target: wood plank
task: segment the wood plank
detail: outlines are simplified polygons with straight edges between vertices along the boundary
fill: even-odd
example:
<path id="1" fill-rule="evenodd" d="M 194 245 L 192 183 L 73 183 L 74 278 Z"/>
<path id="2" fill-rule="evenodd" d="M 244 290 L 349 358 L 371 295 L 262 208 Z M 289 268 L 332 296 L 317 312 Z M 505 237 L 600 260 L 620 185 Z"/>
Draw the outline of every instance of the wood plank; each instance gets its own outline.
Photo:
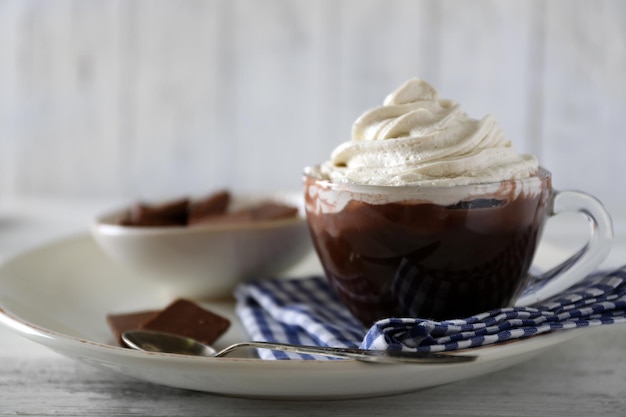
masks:
<path id="1" fill-rule="evenodd" d="M 108 197 L 159 197 L 180 193 L 202 193 L 219 185 L 258 190 L 299 188 L 302 167 L 324 160 L 338 143 L 349 139 L 351 122 L 366 109 L 380 104 L 385 95 L 409 77 L 419 76 L 433 83 L 443 95 L 460 101 L 474 118 L 492 112 L 519 149 L 536 153 L 555 174 L 557 187 L 588 189 L 617 210 L 626 205 L 626 194 L 621 183 L 621 160 L 626 146 L 620 138 L 622 116 L 626 109 L 626 87 L 623 75 L 626 64 L 626 5 L 618 0 L 602 0 L 592 3 L 576 0 L 498 2 L 493 0 L 465 2 L 353 0 L 336 1 L 272 0 L 261 5 L 246 0 L 101 2 L 66 0 L 51 2 L 4 0 L 0 6 L 0 193 Z"/>
<path id="2" fill-rule="evenodd" d="M 227 137 L 220 136 L 217 127 L 221 96 L 225 91 L 217 77 L 220 57 L 216 50 L 224 29 L 220 22 L 221 12 L 219 2 L 184 1 L 180 2 L 145 1 L 141 2 L 123 2 L 122 19 L 123 47 L 120 59 L 123 65 L 119 88 L 123 97 L 119 118 L 123 120 L 119 140 L 125 143 L 122 169 L 127 169 L 127 192 L 136 197 L 155 199 L 187 194 L 208 193 L 228 176 L 231 155 Z"/>
<path id="3" fill-rule="evenodd" d="M 340 141 L 350 140 L 351 125 L 358 116 L 370 108 L 381 105 L 386 95 L 390 93 L 408 79 L 415 77 L 422 78 L 438 86 L 440 78 L 439 34 L 440 8 L 438 2 L 405 0 L 389 2 L 373 0 L 359 1 L 357 8 L 354 2 L 341 2 L 338 14 L 337 31 L 335 43 L 336 71 L 333 86 L 338 92 L 334 98 L 337 102 L 333 118 L 336 131 L 335 147 Z"/>
<path id="4" fill-rule="evenodd" d="M 15 27 L 14 34 L 17 51 L 13 56 L 12 74 L 9 78 L 15 80 L 11 100 L 13 122 L 12 135 L 13 147 L 10 157 L 17 172 L 13 176 L 16 188 L 25 193 L 63 193 L 90 195 L 110 193 L 119 181 L 115 161 L 119 152 L 119 144 L 117 140 L 117 104 L 115 93 L 117 66 L 117 48 L 115 22 L 117 2 L 86 3 L 79 1 L 61 1 L 53 3 L 16 2 Z"/>
<path id="5" fill-rule="evenodd" d="M 15 131 L 20 124 L 22 117 L 15 107 L 15 89 L 17 73 L 16 62 L 19 51 L 18 43 L 16 38 L 17 26 L 19 19 L 19 5 L 14 1 L 5 1 L 0 3 L 0 51 L 0 195 L 14 193 L 16 186 L 16 176 L 18 168 L 13 157 L 16 145 Z"/>
<path id="6" fill-rule="evenodd" d="M 606 0 L 591 3 L 577 0 L 549 2 L 547 18 L 546 61 L 544 70 L 545 106 L 543 130 L 545 163 L 553 171 L 555 187 L 564 188 L 574 188 L 584 190 L 594 194 L 608 205 L 610 210 L 616 211 L 626 203 L 623 167 L 623 156 L 626 152 L 626 143 L 623 139 L 623 120 L 626 113 L 626 42 L 626 6 L 625 2 Z"/>
<path id="7" fill-rule="evenodd" d="M 522 152 L 538 153 L 537 144 L 533 137 L 533 125 L 532 110 L 536 103 L 530 101 L 537 72 L 541 70 L 535 58 L 535 50 L 540 47 L 543 40 L 536 35 L 536 9 L 542 6 L 537 2 L 504 2 L 492 0 L 474 2 L 443 1 L 438 33 L 441 38 L 440 93 L 459 102 L 471 117 L 480 118 L 491 113 L 517 149 Z"/>
<path id="8" fill-rule="evenodd" d="M 225 14 L 223 60 L 228 63 L 228 72 L 220 72 L 221 79 L 230 87 L 224 94 L 224 100 L 230 100 L 230 112 L 220 128 L 224 140 L 233 141 L 233 152 L 231 158 L 233 180 L 241 190 L 297 190 L 301 188 L 301 174 L 305 165 L 317 162 L 329 149 L 319 152 L 328 134 L 326 117 L 333 108 L 327 82 L 329 69 L 335 66 L 326 59 L 334 25 L 328 22 L 331 2 L 320 2 L 273 0 L 261 3 L 241 1 L 231 2 Z"/>

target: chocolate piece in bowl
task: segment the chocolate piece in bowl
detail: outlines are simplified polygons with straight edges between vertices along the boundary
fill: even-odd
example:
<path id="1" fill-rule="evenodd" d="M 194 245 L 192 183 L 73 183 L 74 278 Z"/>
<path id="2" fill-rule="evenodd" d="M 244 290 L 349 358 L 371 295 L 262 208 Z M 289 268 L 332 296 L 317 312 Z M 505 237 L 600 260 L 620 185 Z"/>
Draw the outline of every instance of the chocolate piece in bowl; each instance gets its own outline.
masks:
<path id="1" fill-rule="evenodd" d="M 230 326 L 230 321 L 226 318 L 207 310 L 188 300 L 184 299 L 178 299 L 154 316 L 140 326 L 141 329 L 159 331 L 190 337 L 206 344 L 211 344 L 221 336 Z"/>
<path id="2" fill-rule="evenodd" d="M 134 204 L 130 209 L 129 218 L 122 220 L 122 225 L 139 226 L 181 226 L 187 224 L 189 198 L 179 198 L 181 199 L 171 200 L 160 204 L 152 205 L 141 203 Z"/>
<path id="3" fill-rule="evenodd" d="M 220 216 L 216 216 L 204 219 L 203 224 L 238 224 L 256 222 L 277 220 L 295 217 L 298 213 L 298 209 L 294 207 L 274 202 L 264 202 L 252 207 L 243 209 L 224 214 Z"/>
<path id="4" fill-rule="evenodd" d="M 227 190 L 223 190 L 211 194 L 203 199 L 191 202 L 189 203 L 188 218 L 187 223 L 190 225 L 201 223 L 207 219 L 216 216 L 222 215 L 226 212 L 231 201 L 231 195 Z"/>
<path id="5" fill-rule="evenodd" d="M 252 210 L 251 216 L 253 221 L 258 221 L 275 220 L 287 218 L 294 217 L 296 216 L 298 212 L 297 208 L 290 206 L 272 202 L 266 202 L 259 205 Z"/>

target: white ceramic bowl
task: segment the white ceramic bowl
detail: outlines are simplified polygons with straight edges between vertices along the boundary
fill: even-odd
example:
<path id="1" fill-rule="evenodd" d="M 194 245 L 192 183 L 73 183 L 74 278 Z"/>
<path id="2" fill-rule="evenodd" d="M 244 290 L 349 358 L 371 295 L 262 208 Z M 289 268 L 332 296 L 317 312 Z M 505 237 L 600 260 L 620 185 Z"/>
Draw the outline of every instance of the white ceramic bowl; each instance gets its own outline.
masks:
<path id="1" fill-rule="evenodd" d="M 294 266 L 308 254 L 312 246 L 304 215 L 302 196 L 297 194 L 244 196 L 233 194 L 232 199 L 232 209 L 253 205 L 257 202 L 270 200 L 298 207 L 299 213 L 296 218 L 257 222 L 237 225 L 199 225 L 182 227 L 133 227 L 118 225 L 119 221 L 128 214 L 128 208 L 105 214 L 95 219 L 90 228 L 91 234 L 106 254 L 119 263 L 137 272 L 138 279 L 149 279 L 173 296 L 192 298 L 219 298 L 231 296 L 235 288 L 239 283 L 252 279 L 274 276 Z"/>

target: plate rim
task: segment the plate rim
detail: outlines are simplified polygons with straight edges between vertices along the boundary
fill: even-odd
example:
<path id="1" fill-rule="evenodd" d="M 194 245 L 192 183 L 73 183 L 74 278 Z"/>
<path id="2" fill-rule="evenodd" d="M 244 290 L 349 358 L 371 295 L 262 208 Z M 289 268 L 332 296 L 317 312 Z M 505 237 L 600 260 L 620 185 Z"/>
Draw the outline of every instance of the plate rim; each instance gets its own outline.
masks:
<path id="1" fill-rule="evenodd" d="M 141 360 L 163 365 L 203 365 L 199 367 L 224 367 L 264 369 L 314 369 L 319 372 L 355 370 L 372 369 L 372 365 L 349 359 L 336 361 L 322 360 L 266 360 L 258 358 L 234 357 L 214 358 L 189 356 L 169 353 L 141 352 L 107 343 L 62 333 L 24 319 L 16 312 L 5 306 L 0 296 L 0 324 L 21 336 L 47 347 L 62 355 L 78 360 L 82 359 L 67 354 L 68 352 L 85 350 L 85 359 L 97 359 L 98 354 L 124 361 Z M 458 354 L 473 354 L 478 356 L 477 361 L 464 364 L 440 364 L 428 365 L 429 369 L 459 368 L 484 365 L 509 360 L 510 364 L 506 366 L 469 376 L 470 377 L 486 374 L 525 361 L 515 360 L 525 355 L 531 357 L 550 347 L 563 343 L 577 336 L 583 329 L 572 329 L 544 333 L 525 339 L 460 350 Z M 96 244 L 88 233 L 82 233 L 55 240 L 27 249 L 0 262 L 0 284 L 7 269 L 16 263 L 45 251 L 71 244 Z M 284 397 L 279 393 L 272 393 L 257 395 L 249 395 L 245 393 L 223 392 L 199 389 L 206 392 L 247 397 Z M 433 386 L 416 387 L 382 393 L 384 395 L 412 391 Z M 372 394 L 349 395 L 345 398 L 356 398 Z M 404 364 L 393 364 L 392 367 L 404 367 Z M 307 398 L 326 398 L 326 396 L 312 396 Z M 463 377 L 446 383 L 454 382 L 467 378 Z"/>

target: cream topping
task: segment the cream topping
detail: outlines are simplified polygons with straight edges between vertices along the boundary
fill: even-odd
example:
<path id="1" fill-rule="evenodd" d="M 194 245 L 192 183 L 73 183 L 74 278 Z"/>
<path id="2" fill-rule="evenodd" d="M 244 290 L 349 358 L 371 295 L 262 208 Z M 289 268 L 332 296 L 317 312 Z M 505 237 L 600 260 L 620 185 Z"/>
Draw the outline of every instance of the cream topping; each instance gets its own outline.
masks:
<path id="1" fill-rule="evenodd" d="M 505 136 L 493 117 L 488 115 L 480 120 L 469 118 L 455 101 L 439 98 L 438 93 L 428 82 L 415 78 L 408 81 L 386 97 L 382 106 L 367 111 L 354 122 L 352 129 L 352 140 L 341 144 L 332 152 L 331 159 L 320 167 L 321 175 L 327 179 L 371 185 L 402 186 L 406 185 L 443 186 L 478 184 L 530 177 L 538 168 L 537 159 L 532 155 L 519 154 Z"/>

